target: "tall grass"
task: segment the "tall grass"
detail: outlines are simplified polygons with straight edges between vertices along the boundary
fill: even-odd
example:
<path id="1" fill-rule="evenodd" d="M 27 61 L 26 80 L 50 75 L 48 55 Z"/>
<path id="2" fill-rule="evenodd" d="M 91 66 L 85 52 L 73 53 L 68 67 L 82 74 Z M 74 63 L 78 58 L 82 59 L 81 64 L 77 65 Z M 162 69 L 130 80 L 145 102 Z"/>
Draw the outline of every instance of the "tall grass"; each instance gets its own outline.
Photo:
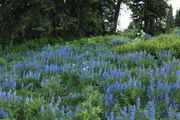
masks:
<path id="1" fill-rule="evenodd" d="M 114 51 L 120 54 L 125 53 L 129 53 L 137 51 L 146 51 L 153 54 L 156 52 L 164 50 L 169 50 L 173 52 L 173 54 L 179 58 L 180 52 L 180 36 L 174 35 L 161 35 L 156 38 L 151 40 L 138 42 L 134 42 L 127 44 L 123 44 L 125 45 L 118 46 L 114 48 Z"/>

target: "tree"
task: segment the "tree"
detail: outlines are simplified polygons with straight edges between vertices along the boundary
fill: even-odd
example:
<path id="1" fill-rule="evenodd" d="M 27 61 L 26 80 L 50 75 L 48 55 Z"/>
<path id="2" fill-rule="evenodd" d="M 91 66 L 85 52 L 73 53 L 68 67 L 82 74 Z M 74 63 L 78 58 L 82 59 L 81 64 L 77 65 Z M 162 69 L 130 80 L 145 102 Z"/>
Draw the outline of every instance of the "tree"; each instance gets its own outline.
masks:
<path id="1" fill-rule="evenodd" d="M 178 10 L 177 10 L 175 18 L 175 25 L 176 27 L 180 27 L 180 9 Z"/>
<path id="2" fill-rule="evenodd" d="M 169 9 L 167 9 L 166 23 L 166 27 L 165 27 L 167 32 L 169 32 L 171 28 L 175 27 L 174 26 L 174 22 L 173 13 L 173 9 L 171 5 L 170 4 Z"/>
<path id="3" fill-rule="evenodd" d="M 167 1 L 165 0 L 134 0 L 128 4 L 133 12 L 132 17 L 137 29 L 143 29 L 145 32 L 153 34 L 158 31 L 163 31 L 163 22 L 166 16 L 166 11 L 168 7 Z"/>
<path id="4" fill-rule="evenodd" d="M 120 10 L 121 3 L 126 3 L 131 0 L 85 0 L 87 1 L 81 0 L 12 0 L 0 0 L 0 35 L 1 43 L 6 44 L 12 41 L 19 42 L 23 42 L 30 39 L 34 39 L 44 37 L 50 38 L 55 37 L 62 37 L 66 39 L 79 38 L 79 37 L 90 36 L 103 35 L 107 33 L 114 33 L 116 30 L 118 18 Z"/>
<path id="5" fill-rule="evenodd" d="M 124 3 L 125 4 L 131 1 L 132 0 L 102 0 L 102 10 L 103 16 L 102 14 L 104 21 L 104 28 L 106 33 L 111 33 L 111 34 L 116 32 L 117 25 L 118 21 L 119 14 L 121 9 L 121 5 Z"/>

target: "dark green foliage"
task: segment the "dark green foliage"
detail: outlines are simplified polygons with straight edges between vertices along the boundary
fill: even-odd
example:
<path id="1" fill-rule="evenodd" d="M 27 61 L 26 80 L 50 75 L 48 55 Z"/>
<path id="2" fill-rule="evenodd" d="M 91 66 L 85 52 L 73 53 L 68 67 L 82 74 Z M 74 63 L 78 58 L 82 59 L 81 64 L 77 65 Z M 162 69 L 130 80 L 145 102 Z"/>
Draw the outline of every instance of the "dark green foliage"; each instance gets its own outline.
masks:
<path id="1" fill-rule="evenodd" d="M 172 6 L 169 6 L 169 9 L 167 10 L 166 23 L 166 31 L 168 32 L 172 31 L 171 30 L 174 26 L 174 21 L 173 14 L 173 10 Z"/>
<path id="2" fill-rule="evenodd" d="M 148 41 L 134 42 L 136 43 L 127 44 L 120 46 L 116 47 L 114 50 L 119 53 L 125 53 L 139 51 L 146 51 L 150 53 L 156 57 L 156 52 L 164 50 L 171 50 L 174 55 L 179 58 L 180 52 L 179 45 L 180 47 L 180 40 L 179 36 L 171 35 L 162 35 L 160 36 L 155 39 L 153 39 Z"/>
<path id="3" fill-rule="evenodd" d="M 133 0 L 133 1 L 129 3 L 129 5 L 133 13 L 132 15 L 133 21 L 135 25 L 135 28 L 139 29 L 143 29 L 146 33 L 155 34 L 158 32 L 164 32 L 165 30 L 163 28 L 163 22 L 165 19 L 166 15 L 166 11 L 168 7 L 167 1 L 165 0 Z"/>
<path id="4" fill-rule="evenodd" d="M 180 10 L 177 10 L 175 20 L 175 25 L 176 27 L 180 27 Z"/>
<path id="5" fill-rule="evenodd" d="M 51 39 L 47 42 L 51 44 L 53 39 L 57 39 L 57 37 L 61 37 L 67 41 L 72 39 L 86 36 L 90 36 L 103 35 L 107 33 L 113 33 L 115 32 L 121 4 L 126 2 L 129 0 L 85 0 L 87 1 L 79 0 L 66 0 L 68 1 L 60 0 L 31 0 L 33 1 L 25 0 L 5 0 L 0 3 L 0 41 L 1 49 L 5 49 L 5 46 L 11 43 L 19 43 L 27 41 L 34 39 L 43 38 Z"/>

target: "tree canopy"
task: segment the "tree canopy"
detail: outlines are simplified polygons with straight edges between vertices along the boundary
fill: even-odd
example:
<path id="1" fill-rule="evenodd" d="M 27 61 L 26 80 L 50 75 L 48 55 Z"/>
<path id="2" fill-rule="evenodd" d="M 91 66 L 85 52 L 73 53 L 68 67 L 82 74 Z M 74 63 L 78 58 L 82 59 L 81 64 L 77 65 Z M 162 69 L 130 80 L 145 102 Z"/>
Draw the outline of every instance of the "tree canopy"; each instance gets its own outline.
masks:
<path id="1" fill-rule="evenodd" d="M 175 25 L 176 27 L 180 27 L 180 9 L 178 10 L 177 10 L 175 18 Z"/>
<path id="2" fill-rule="evenodd" d="M 142 29 L 144 29 L 145 32 L 153 34 L 160 30 L 161 32 L 163 31 L 162 27 L 164 26 L 165 18 L 167 14 L 167 11 L 169 7 L 167 1 L 168 0 L 132 0 L 129 4 L 130 7 L 133 13 L 132 16 L 133 22 L 134 20 L 135 28 Z"/>
<path id="3" fill-rule="evenodd" d="M 75 37 L 75 38 L 83 36 L 100 35 L 108 33 L 112 33 L 115 32 L 121 3 L 128 1 L 126 0 L 85 0 L 87 1 L 81 0 L 12 0 L 4 0 L 0 2 L 0 33 L 1 39 L 6 40 L 4 39 L 10 40 L 14 40 L 22 42 L 26 39 L 33 39 L 41 37 L 56 37 L 58 36 L 68 38 Z"/>
<path id="4" fill-rule="evenodd" d="M 133 13 L 132 16 L 135 26 L 135 28 L 142 29 L 146 32 L 151 33 L 156 32 L 157 29 L 161 31 L 162 27 L 163 28 L 167 13 L 167 10 L 169 7 L 166 0 L 0 0 L 0 41 L 2 44 L 11 42 L 9 41 L 22 42 L 32 39 L 37 39 L 43 37 L 52 38 L 61 37 L 67 39 L 78 38 L 86 36 L 94 36 L 98 35 L 111 34 L 116 32 L 117 24 L 118 19 L 122 3 L 128 4 Z M 176 17 L 176 24 L 178 20 Z"/>

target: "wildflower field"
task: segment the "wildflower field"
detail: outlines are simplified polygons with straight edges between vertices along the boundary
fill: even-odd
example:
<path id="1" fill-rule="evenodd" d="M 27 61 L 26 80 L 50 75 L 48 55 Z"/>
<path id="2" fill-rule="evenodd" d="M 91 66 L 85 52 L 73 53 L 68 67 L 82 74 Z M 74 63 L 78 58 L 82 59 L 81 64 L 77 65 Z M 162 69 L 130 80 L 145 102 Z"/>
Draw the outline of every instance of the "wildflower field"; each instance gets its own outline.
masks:
<path id="1" fill-rule="evenodd" d="M 63 45 L 46 46 L 42 50 L 36 51 L 31 50 L 27 51 L 7 53 L 0 56 L 0 119 L 7 120 L 180 120 L 180 37 L 178 33 L 171 35 L 164 35 L 144 41 L 139 41 L 137 42 L 127 38 L 119 38 L 120 36 L 85 38 L 79 41 L 70 43 Z"/>

